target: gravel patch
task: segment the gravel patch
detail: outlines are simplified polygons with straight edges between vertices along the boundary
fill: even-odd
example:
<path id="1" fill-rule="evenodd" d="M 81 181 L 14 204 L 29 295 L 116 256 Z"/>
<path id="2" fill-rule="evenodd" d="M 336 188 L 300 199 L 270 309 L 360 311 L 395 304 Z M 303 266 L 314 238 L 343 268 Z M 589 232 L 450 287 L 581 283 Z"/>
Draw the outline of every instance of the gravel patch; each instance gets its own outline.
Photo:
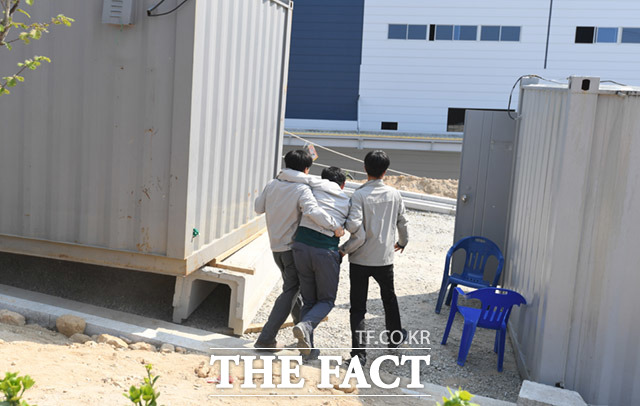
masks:
<path id="1" fill-rule="evenodd" d="M 429 343 L 412 342 L 408 346 L 415 348 L 430 347 L 431 351 L 399 349 L 390 353 L 413 355 L 429 353 L 431 357 L 431 365 L 421 367 L 422 381 L 454 388 L 460 387 L 474 394 L 515 402 L 522 382 L 518 372 L 512 348 L 509 340 L 506 346 L 503 373 L 497 372 L 497 355 L 493 352 L 494 332 L 484 329 L 477 329 L 470 352 L 464 367 L 458 366 L 456 362 L 462 329 L 462 319 L 458 315 L 455 321 L 446 346 L 440 344 L 450 309 L 444 306 L 440 316 L 434 312 L 441 281 L 446 252 L 452 244 L 455 216 L 413 211 L 409 211 L 410 242 L 403 254 L 396 254 L 394 268 L 395 284 L 404 328 L 410 331 L 425 330 L 429 331 Z M 349 292 L 348 261 L 343 261 L 336 304 L 329 316 L 328 322 L 322 322 L 315 332 L 315 345 L 320 348 L 347 348 L 351 346 L 349 322 Z M 378 286 L 373 279 L 370 283 L 366 320 L 367 328 L 376 331 L 376 338 L 384 329 L 384 312 Z M 264 323 L 281 289 L 279 283 L 273 290 L 255 317 L 254 323 Z M 386 361 L 381 368 L 387 372 L 402 376 L 411 376 L 408 365 L 396 367 Z M 289 346 L 294 346 L 295 341 L 290 327 L 280 330 L 278 340 Z M 391 352 L 382 344 L 376 344 L 381 349 L 368 351 L 369 360 Z M 345 359 L 349 358 L 349 350 L 324 350 L 323 354 L 342 355 Z M 259 334 L 253 332 L 242 337 L 255 340 Z"/>
<path id="2" fill-rule="evenodd" d="M 478 328 L 465 367 L 457 366 L 456 361 L 462 326 L 461 319 L 456 319 L 446 347 L 439 345 L 448 315 L 448 307 L 444 307 L 440 316 L 434 313 L 446 253 L 453 242 L 455 216 L 409 211 L 411 240 L 406 250 L 395 258 L 395 286 L 399 301 L 404 328 L 411 331 L 426 330 L 430 333 L 431 365 L 422 367 L 423 381 L 454 388 L 459 386 L 475 394 L 515 402 L 521 384 L 510 343 L 505 347 L 504 373 L 497 373 L 497 357 L 493 350 L 494 333 Z M 171 321 L 173 292 L 176 278 L 162 275 L 4 253 L 0 253 L 0 267 L 1 283 L 95 305 L 163 320 Z M 316 346 L 324 348 L 350 348 L 348 261 L 341 266 L 341 278 L 335 307 L 329 315 L 329 321 L 321 324 L 315 332 Z M 232 334 L 227 325 L 227 313 L 230 290 L 221 284 L 183 324 L 223 334 Z M 384 313 L 377 284 L 371 280 L 366 322 L 369 329 L 379 332 L 384 331 Z M 273 290 L 253 321 L 257 323 L 265 321 L 280 290 L 279 284 Z M 409 370 L 405 367 L 392 368 L 386 361 L 381 369 L 398 375 L 409 376 Z M 291 328 L 281 330 L 278 339 L 288 345 L 294 344 Z M 380 350 L 368 351 L 370 359 L 390 352 L 379 343 Z M 349 350 L 324 352 L 348 357 Z M 398 355 L 417 351 L 395 350 Z M 247 334 L 245 338 L 256 339 L 258 334 Z M 430 346 L 411 343 L 412 348 Z"/>

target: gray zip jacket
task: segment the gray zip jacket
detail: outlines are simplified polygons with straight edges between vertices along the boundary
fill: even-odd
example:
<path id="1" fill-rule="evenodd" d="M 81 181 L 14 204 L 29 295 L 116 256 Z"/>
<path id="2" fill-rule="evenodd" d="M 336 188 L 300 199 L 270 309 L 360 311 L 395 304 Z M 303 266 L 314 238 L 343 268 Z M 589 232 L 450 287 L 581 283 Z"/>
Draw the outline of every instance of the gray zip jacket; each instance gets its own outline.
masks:
<path id="1" fill-rule="evenodd" d="M 344 225 L 348 216 L 350 205 L 350 199 L 343 191 L 339 185 L 334 182 L 291 169 L 283 169 L 277 177 L 280 180 L 297 183 L 302 183 L 310 186 L 313 194 L 320 208 L 325 210 L 340 226 Z M 351 237 L 348 242 L 341 247 L 340 251 L 348 254 L 359 248 L 364 242 L 364 231 L 361 227 L 353 232 Z M 334 236 L 334 231 L 323 226 L 304 213 L 300 222 L 300 226 L 314 230 L 328 236 Z"/>
<path id="2" fill-rule="evenodd" d="M 350 232 L 362 227 L 365 233 L 365 241 L 363 245 L 349 256 L 349 261 L 355 264 L 367 266 L 384 266 L 393 264 L 394 252 L 394 245 L 396 241 L 396 228 L 398 233 L 397 243 L 403 247 L 407 245 L 409 238 L 404 204 L 400 193 L 392 187 L 386 185 L 379 179 L 366 182 L 354 192 L 351 198 L 351 207 L 346 225 L 346 229 Z"/>
<path id="3" fill-rule="evenodd" d="M 291 250 L 294 235 L 303 214 L 313 222 L 325 228 L 334 230 L 343 225 L 337 222 L 324 210 L 319 207 L 308 184 L 296 183 L 276 179 L 270 181 L 255 201 L 255 211 L 259 214 L 265 213 L 271 248 L 273 252 L 283 252 Z"/>

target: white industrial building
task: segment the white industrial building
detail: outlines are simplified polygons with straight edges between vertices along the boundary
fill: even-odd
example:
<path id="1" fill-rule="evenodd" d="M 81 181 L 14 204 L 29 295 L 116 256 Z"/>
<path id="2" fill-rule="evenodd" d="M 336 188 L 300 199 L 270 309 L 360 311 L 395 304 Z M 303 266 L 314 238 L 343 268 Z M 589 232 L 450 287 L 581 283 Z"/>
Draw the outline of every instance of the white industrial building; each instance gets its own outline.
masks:
<path id="1" fill-rule="evenodd" d="M 357 120 L 305 118 L 303 113 L 292 117 L 287 110 L 286 128 L 370 132 L 441 134 L 461 131 L 465 109 L 506 109 L 511 89 L 517 78 L 528 73 L 564 82 L 569 75 L 589 75 L 630 85 L 640 85 L 637 67 L 640 61 L 640 2 L 632 0 L 597 1 L 593 0 L 517 1 L 497 0 L 480 2 L 472 0 L 454 0 L 446 2 L 430 0 L 365 0 L 363 4 L 361 60 L 358 93 L 354 100 L 357 105 Z M 295 3 L 293 40 L 295 49 L 296 34 L 295 23 L 305 11 L 304 5 L 309 2 L 304 0 Z M 296 63 L 296 54 L 292 53 L 292 64 Z M 294 90 L 295 83 L 290 83 L 290 92 Z M 511 107 L 516 103 L 517 90 Z M 331 30 L 330 26 L 321 29 Z"/>

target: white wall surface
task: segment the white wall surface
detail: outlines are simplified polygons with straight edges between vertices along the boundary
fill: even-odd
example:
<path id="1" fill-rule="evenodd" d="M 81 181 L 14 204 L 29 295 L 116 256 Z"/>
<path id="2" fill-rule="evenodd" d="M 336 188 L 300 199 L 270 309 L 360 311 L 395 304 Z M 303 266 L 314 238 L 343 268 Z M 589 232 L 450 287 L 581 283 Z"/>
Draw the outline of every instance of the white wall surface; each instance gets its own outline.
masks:
<path id="1" fill-rule="evenodd" d="M 555 0 L 553 4 L 547 70 L 544 65 L 549 9 L 549 1 L 494 1 L 454 0 L 447 2 L 431 0 L 397 0 L 393 2 L 378 0 L 366 0 L 365 8 L 360 93 L 360 129 L 364 131 L 379 131 L 382 121 L 398 122 L 398 132 L 446 133 L 447 108 L 485 108 L 506 109 L 510 90 L 518 77 L 527 74 L 535 74 L 565 82 L 568 75 L 591 75 L 632 85 L 640 85 L 637 67 L 640 62 L 640 44 L 574 44 L 576 26 L 625 27 L 640 27 L 640 2 L 632 0 L 609 1 L 583 0 Z M 480 41 L 480 29 L 476 41 L 387 40 L 388 24 L 420 24 L 521 26 L 520 42 Z M 511 106 L 516 105 L 517 91 Z"/>
<path id="2" fill-rule="evenodd" d="M 528 304 L 513 311 L 510 321 L 512 337 L 522 364 L 530 379 L 550 385 L 560 384 L 579 393 L 591 405 L 631 405 L 640 395 L 640 352 L 637 347 L 640 328 L 636 312 L 640 305 L 637 251 L 640 216 L 636 200 L 640 186 L 640 100 L 637 90 L 627 93 L 593 89 L 587 92 L 538 85 L 525 87 L 518 140 L 504 285 L 524 295 Z"/>

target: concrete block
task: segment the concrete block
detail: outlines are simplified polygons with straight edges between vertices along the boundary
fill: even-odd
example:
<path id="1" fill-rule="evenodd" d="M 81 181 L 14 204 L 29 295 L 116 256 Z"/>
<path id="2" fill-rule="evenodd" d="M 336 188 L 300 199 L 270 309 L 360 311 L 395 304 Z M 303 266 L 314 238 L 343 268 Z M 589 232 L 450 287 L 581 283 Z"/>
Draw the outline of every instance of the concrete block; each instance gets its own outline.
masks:
<path id="1" fill-rule="evenodd" d="M 588 406 L 577 392 L 525 380 L 522 385 L 517 403 L 520 406 Z"/>
<path id="2" fill-rule="evenodd" d="M 236 266 L 242 265 L 248 269 L 255 269 L 254 273 L 250 274 L 209 266 L 202 267 L 186 276 L 180 276 L 176 278 L 176 285 L 173 303 L 174 308 L 173 317 L 174 323 L 180 323 L 190 315 L 208 295 L 217 284 L 224 284 L 229 286 L 231 290 L 229 309 L 229 327 L 233 329 L 234 334 L 241 335 L 250 324 L 258 310 L 273 287 L 281 277 L 269 246 L 268 235 L 265 233 L 233 254 L 230 258 Z"/>
<path id="3" fill-rule="evenodd" d="M 254 352 L 251 342 L 237 338 L 136 315 L 108 309 L 12 287 L 0 284 L 0 308 L 5 308 L 23 314 L 31 323 L 35 320 L 42 320 L 44 326 L 50 328 L 55 327 L 55 319 L 64 314 L 73 314 L 86 320 L 86 335 L 95 335 L 96 340 L 99 334 L 109 334 L 114 336 L 126 338 L 135 342 L 142 341 L 159 346 L 163 343 L 170 343 L 193 352 L 210 353 L 215 350 L 217 354 L 237 354 L 239 350 L 234 349 L 246 348 L 248 353 Z M 89 340 L 88 345 L 98 344 Z M 232 353 L 225 350 L 233 347 Z"/>

